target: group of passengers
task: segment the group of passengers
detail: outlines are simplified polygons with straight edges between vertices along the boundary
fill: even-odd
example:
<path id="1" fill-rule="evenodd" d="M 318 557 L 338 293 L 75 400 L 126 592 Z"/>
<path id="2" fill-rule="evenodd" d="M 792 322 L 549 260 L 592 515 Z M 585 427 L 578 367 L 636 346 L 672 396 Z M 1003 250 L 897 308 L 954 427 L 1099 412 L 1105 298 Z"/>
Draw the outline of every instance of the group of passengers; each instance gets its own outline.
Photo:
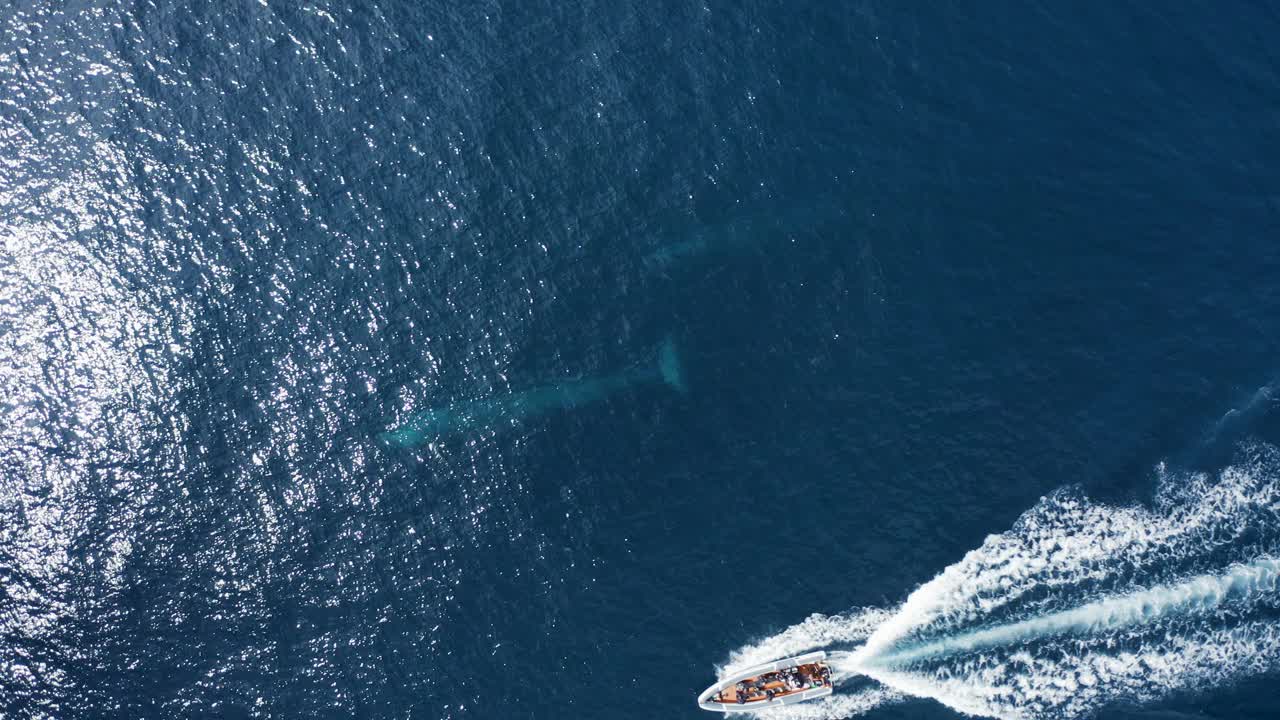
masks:
<path id="1" fill-rule="evenodd" d="M 811 687 L 818 687 L 829 685 L 830 671 L 828 667 L 823 665 L 805 666 L 789 668 L 777 673 L 788 691 L 807 689 Z"/>
<path id="2" fill-rule="evenodd" d="M 781 684 L 780 693 L 786 693 L 830 684 L 830 669 L 824 665 L 788 668 L 781 671 L 768 673 L 736 683 L 736 703 L 741 704 L 760 699 L 758 695 L 763 694 L 767 701 L 773 700 L 776 694 L 771 685 Z"/>

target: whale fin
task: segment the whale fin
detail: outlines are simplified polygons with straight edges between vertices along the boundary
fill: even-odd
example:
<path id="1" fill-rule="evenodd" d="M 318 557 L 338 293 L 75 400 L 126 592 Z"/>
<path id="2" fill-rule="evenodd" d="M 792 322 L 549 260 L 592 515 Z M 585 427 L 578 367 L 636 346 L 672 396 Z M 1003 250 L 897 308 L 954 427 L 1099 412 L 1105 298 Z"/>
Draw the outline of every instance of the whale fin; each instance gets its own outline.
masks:
<path id="1" fill-rule="evenodd" d="M 661 344 L 658 355 L 658 368 L 663 380 L 674 389 L 682 393 L 688 392 L 688 388 L 685 382 L 683 370 L 676 344 L 669 335 Z"/>

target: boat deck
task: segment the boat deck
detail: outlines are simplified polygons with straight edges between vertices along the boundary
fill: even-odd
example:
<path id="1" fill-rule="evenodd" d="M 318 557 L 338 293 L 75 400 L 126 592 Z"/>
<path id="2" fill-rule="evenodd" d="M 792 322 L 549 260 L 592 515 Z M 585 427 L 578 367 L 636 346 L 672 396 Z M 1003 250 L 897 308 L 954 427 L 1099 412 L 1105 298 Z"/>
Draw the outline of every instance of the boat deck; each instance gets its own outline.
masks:
<path id="1" fill-rule="evenodd" d="M 817 662 L 798 666 L 788 671 L 775 671 L 742 680 L 711 697 L 710 701 L 730 705 L 742 705 L 767 702 L 781 699 L 789 695 L 796 695 L 817 688 L 830 686 L 829 673 L 824 663 Z"/>

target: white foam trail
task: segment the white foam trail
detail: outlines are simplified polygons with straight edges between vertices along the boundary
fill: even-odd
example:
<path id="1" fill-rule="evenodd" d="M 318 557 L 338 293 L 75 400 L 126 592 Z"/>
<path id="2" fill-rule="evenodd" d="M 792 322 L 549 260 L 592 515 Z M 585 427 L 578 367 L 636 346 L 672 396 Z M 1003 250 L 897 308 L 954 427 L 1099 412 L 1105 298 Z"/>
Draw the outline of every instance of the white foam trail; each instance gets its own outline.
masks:
<path id="1" fill-rule="evenodd" d="M 893 611 L 862 610 L 846 616 L 818 616 L 734 654 L 726 668 L 741 667 L 817 648 L 828 649 L 837 681 L 859 673 L 881 683 L 887 694 L 876 695 L 865 685 L 850 694 L 851 682 L 838 683 L 829 707 L 815 702 L 814 717 L 840 717 L 906 695 L 929 697 L 964 713 L 1004 718 L 1068 718 L 1090 713 L 1111 702 L 1156 699 L 1173 691 L 1206 688 L 1280 666 L 1280 451 L 1263 445 L 1243 449 L 1243 461 L 1216 476 L 1176 474 L 1157 468 L 1157 494 L 1150 506 L 1098 505 L 1071 488 L 1049 496 L 1024 514 L 1007 533 L 989 536 L 980 546 L 912 593 Z M 835 709 L 848 696 L 849 711 Z"/>
<path id="2" fill-rule="evenodd" d="M 764 720 L 840 720 L 854 716 L 864 714 L 877 707 L 905 699 L 904 695 L 887 687 L 882 686 L 866 688 L 853 692 L 835 694 L 821 700 L 766 710 L 750 714 Z"/>
<path id="3" fill-rule="evenodd" d="M 1246 565 L 1237 565 L 1231 571 L 1219 576 L 1202 575 L 1182 583 L 1097 601 L 1073 609 L 1018 622 L 970 632 L 898 651 L 869 656 L 864 653 L 856 653 L 848 660 L 852 665 L 864 667 L 888 667 L 904 665 L 917 660 L 934 658 L 1073 633 L 1092 633 L 1115 630 L 1143 623 L 1154 623 L 1172 614 L 1209 612 L 1234 599 L 1247 600 L 1258 595 L 1273 596 L 1280 576 L 1280 561 L 1267 557 Z"/>
<path id="4" fill-rule="evenodd" d="M 889 670 L 873 671 L 875 679 L 907 695 L 930 698 L 965 714 L 1007 719 L 1070 718 L 1092 713 L 1106 703 L 1121 700 L 1137 703 L 1159 699 L 1173 690 L 1218 685 L 1246 673 L 1259 673 L 1274 669 L 1280 657 L 1280 629 L 1272 622 L 1254 622 L 1228 629 L 1193 631 L 1129 649 L 1112 648 L 1110 641 L 1056 656 L 1040 657 L 1029 651 L 968 657 L 948 663 L 949 667 L 927 673 Z"/>
<path id="5" fill-rule="evenodd" d="M 717 668 L 717 677 L 721 679 L 745 669 L 781 658 L 802 654 L 807 651 L 839 644 L 863 643 L 877 626 L 892 614 L 888 609 L 867 608 L 844 615 L 829 616 L 815 613 L 802 622 L 778 634 L 735 651 L 723 665 Z"/>
<path id="6" fill-rule="evenodd" d="M 1229 469 L 1215 480 L 1202 475 L 1170 478 L 1161 467 L 1161 488 L 1154 508 L 1097 506 L 1070 489 L 1052 495 L 1023 515 L 1009 532 L 988 537 L 983 545 L 911 594 L 893 618 L 878 627 L 863 650 L 863 656 L 877 656 L 915 634 L 945 634 L 990 621 L 1005 612 L 1037 617 L 1059 609 L 1073 598 L 1142 587 L 1136 583 L 1145 579 L 1153 586 L 1201 565 L 1202 570 L 1218 569 L 1241 556 L 1215 562 L 1212 554 L 1238 544 L 1246 551 L 1242 538 L 1265 530 L 1274 536 L 1279 528 L 1280 489 L 1274 479 L 1280 459 L 1273 449 L 1257 448 L 1248 463 Z M 1259 547 L 1252 555 L 1262 555 L 1268 549 Z"/>

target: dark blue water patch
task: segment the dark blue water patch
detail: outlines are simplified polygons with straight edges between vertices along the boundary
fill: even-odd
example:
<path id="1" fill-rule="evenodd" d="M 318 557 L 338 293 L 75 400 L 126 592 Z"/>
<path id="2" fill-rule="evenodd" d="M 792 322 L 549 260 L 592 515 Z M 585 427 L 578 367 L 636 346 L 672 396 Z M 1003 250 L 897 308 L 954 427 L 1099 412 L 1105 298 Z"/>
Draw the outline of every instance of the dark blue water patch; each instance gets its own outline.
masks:
<path id="1" fill-rule="evenodd" d="M 1227 463 L 1238 442 L 1275 434 L 1269 409 L 1220 424 L 1276 375 L 1275 74 L 1274 13 L 1197 4 L 1170 8 L 916 8 L 750 5 L 377 4 L 363 7 L 194 4 L 105 8 L 103 16 L 11 9 L 0 51 L 13 181 L 3 204 L 6 356 L 4 466 L 5 647 L 12 684 L 0 697 L 11 717 L 497 717 L 695 715 L 692 700 L 730 650 L 818 612 L 893 603 L 1057 487 L 1078 482 L 1094 497 L 1141 498 L 1159 460 L 1206 468 Z M 483 427 L 430 447 L 390 450 L 376 440 L 402 413 L 645 364 L 668 335 L 679 344 L 690 391 L 640 385 L 589 406 Z M 1266 717 L 1265 683 L 1177 698 L 1164 711 Z M 698 238 L 729 243 L 653 269 L 644 258 Z M 877 717 L 950 714 L 929 702 L 877 709 Z"/>

